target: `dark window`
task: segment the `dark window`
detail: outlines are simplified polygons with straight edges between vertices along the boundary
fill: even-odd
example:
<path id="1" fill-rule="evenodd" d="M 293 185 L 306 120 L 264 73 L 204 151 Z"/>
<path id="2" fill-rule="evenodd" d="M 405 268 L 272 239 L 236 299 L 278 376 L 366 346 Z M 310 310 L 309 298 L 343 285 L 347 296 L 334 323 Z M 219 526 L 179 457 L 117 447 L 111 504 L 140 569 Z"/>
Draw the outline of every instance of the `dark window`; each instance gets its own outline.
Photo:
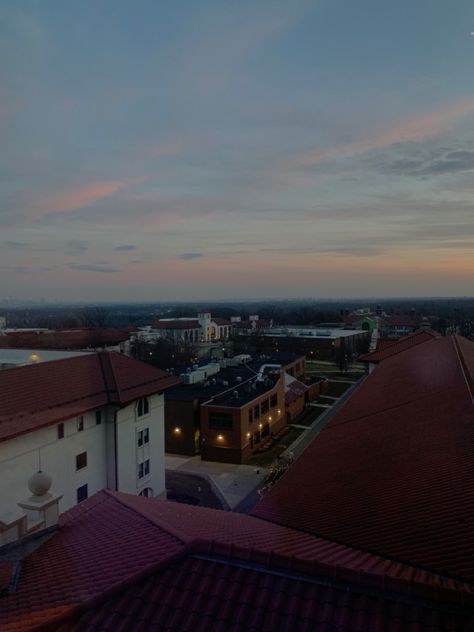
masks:
<path id="1" fill-rule="evenodd" d="M 100 410 L 96 410 L 95 415 L 96 421 L 96 425 L 100 425 L 102 422 L 102 411 Z"/>
<path id="2" fill-rule="evenodd" d="M 64 423 L 60 423 L 57 427 L 57 438 L 60 439 L 64 438 Z"/>
<path id="3" fill-rule="evenodd" d="M 83 431 L 84 429 L 84 419 L 82 416 L 78 418 L 77 423 L 77 430 L 79 431 Z"/>
<path id="4" fill-rule="evenodd" d="M 254 420 L 259 419 L 260 415 L 260 408 L 258 405 L 254 407 Z"/>
<path id="5" fill-rule="evenodd" d="M 261 414 L 265 414 L 269 409 L 269 400 L 267 399 L 262 402 L 261 403 Z"/>
<path id="6" fill-rule="evenodd" d="M 250 424 L 253 423 L 253 409 L 250 409 L 248 415 L 248 421 Z"/>
<path id="7" fill-rule="evenodd" d="M 277 406 L 278 402 L 278 398 L 277 394 L 274 394 L 270 399 L 270 407 L 273 408 Z"/>
<path id="8" fill-rule="evenodd" d="M 232 414 L 228 413 L 220 413 L 214 412 L 209 414 L 209 428 L 216 428 L 233 429 L 233 421 Z"/>
<path id="9" fill-rule="evenodd" d="M 144 462 L 139 464 L 138 467 L 138 477 L 139 479 L 149 474 L 150 470 L 150 464 L 148 459 Z"/>
<path id="10" fill-rule="evenodd" d="M 147 398 L 142 398 L 144 399 L 139 400 L 137 410 L 137 416 L 140 417 L 148 414 L 149 412 L 149 403 Z"/>
<path id="11" fill-rule="evenodd" d="M 268 436 L 269 434 L 269 424 L 265 424 L 267 425 L 264 425 L 261 431 L 261 436 L 262 438 Z"/>
<path id="12" fill-rule="evenodd" d="M 88 485 L 86 484 L 76 489 L 78 490 L 77 491 L 77 503 L 79 503 L 87 499 L 88 497 Z"/>
<path id="13" fill-rule="evenodd" d="M 137 433 L 137 446 L 140 447 L 149 442 L 149 429 L 147 428 Z"/>
<path id="14" fill-rule="evenodd" d="M 87 452 L 79 453 L 76 457 L 76 469 L 79 470 L 86 467 L 87 465 Z"/>

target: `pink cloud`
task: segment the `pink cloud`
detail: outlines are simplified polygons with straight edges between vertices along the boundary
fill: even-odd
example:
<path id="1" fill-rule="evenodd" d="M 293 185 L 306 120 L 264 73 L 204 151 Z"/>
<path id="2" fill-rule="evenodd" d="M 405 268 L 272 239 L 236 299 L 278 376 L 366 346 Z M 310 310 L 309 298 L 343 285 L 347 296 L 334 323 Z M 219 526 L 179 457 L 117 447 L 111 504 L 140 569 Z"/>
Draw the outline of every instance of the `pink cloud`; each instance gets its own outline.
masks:
<path id="1" fill-rule="evenodd" d="M 41 200 L 41 207 L 49 212 L 68 211 L 84 208 L 101 199 L 109 197 L 121 190 L 144 180 L 139 178 L 137 179 L 106 181 L 102 181 L 91 183 L 78 187 L 74 187 L 59 191 Z"/>
<path id="2" fill-rule="evenodd" d="M 449 130 L 451 124 L 457 119 L 463 116 L 474 112 L 474 99 L 470 99 L 438 110 L 396 123 L 380 132 L 363 139 L 345 144 L 314 151 L 310 151 L 295 155 L 282 163 L 287 170 L 302 168 L 333 160 L 349 157 L 375 149 L 386 147 L 394 144 L 406 142 L 418 142 L 442 135 Z"/>

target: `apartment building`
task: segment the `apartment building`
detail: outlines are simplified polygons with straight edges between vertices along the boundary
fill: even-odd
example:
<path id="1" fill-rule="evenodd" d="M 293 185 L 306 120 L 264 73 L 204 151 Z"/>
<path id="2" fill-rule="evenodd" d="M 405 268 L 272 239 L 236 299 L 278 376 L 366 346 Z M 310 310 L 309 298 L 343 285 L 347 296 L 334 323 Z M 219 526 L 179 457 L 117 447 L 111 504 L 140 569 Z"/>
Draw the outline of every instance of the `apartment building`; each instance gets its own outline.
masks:
<path id="1" fill-rule="evenodd" d="M 0 370 L 0 528 L 18 513 L 17 501 L 28 494 L 27 476 L 40 469 L 53 477 L 56 492 L 61 495 L 60 512 L 64 511 L 101 489 L 123 490 L 135 495 L 165 497 L 164 466 L 164 390 L 177 383 L 178 379 L 150 366 L 114 352 L 101 352 Z"/>

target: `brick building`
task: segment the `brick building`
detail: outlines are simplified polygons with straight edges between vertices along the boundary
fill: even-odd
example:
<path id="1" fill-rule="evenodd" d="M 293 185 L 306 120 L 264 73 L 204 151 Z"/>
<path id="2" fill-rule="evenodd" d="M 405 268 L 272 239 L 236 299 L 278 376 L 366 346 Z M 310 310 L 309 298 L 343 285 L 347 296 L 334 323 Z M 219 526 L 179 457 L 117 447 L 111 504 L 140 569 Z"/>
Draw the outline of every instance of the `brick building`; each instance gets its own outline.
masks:
<path id="1" fill-rule="evenodd" d="M 304 357 L 289 353 L 281 353 L 268 356 L 255 356 L 243 355 L 201 367 L 181 376 L 184 383 L 168 390 L 165 396 L 165 444 L 167 452 L 192 455 L 202 451 L 202 459 L 241 462 L 250 456 L 264 438 L 278 432 L 286 423 L 285 374 L 299 380 L 304 378 L 305 370 Z M 316 395 L 315 387 L 307 387 L 303 384 L 305 391 L 303 402 Z M 216 415 L 221 417 L 220 423 Z"/>

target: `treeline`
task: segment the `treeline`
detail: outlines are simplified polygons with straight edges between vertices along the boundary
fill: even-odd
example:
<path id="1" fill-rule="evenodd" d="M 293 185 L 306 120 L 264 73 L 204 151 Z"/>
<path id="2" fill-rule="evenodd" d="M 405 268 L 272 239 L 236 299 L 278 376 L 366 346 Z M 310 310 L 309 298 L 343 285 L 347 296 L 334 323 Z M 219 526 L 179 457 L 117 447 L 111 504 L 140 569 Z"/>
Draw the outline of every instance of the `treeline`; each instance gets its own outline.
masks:
<path id="1" fill-rule="evenodd" d="M 33 327 L 55 329 L 86 327 L 134 327 L 143 326 L 159 318 L 187 317 L 194 318 L 198 311 L 205 309 L 210 310 L 213 316 L 229 319 L 233 316 L 239 316 L 245 321 L 253 314 L 258 314 L 261 319 L 273 320 L 275 325 L 311 325 L 341 322 L 345 312 L 349 313 L 359 308 L 369 308 L 373 310 L 380 304 L 383 310 L 389 314 L 412 314 L 440 319 L 446 328 L 454 326 L 463 331 L 474 331 L 474 298 L 456 299 L 432 298 L 434 299 L 387 299 L 383 301 L 371 299 L 331 301 L 301 300 L 281 300 L 256 302 L 200 303 L 109 304 L 78 306 L 30 307 L 0 310 L 0 316 L 7 316 L 7 327 Z"/>

